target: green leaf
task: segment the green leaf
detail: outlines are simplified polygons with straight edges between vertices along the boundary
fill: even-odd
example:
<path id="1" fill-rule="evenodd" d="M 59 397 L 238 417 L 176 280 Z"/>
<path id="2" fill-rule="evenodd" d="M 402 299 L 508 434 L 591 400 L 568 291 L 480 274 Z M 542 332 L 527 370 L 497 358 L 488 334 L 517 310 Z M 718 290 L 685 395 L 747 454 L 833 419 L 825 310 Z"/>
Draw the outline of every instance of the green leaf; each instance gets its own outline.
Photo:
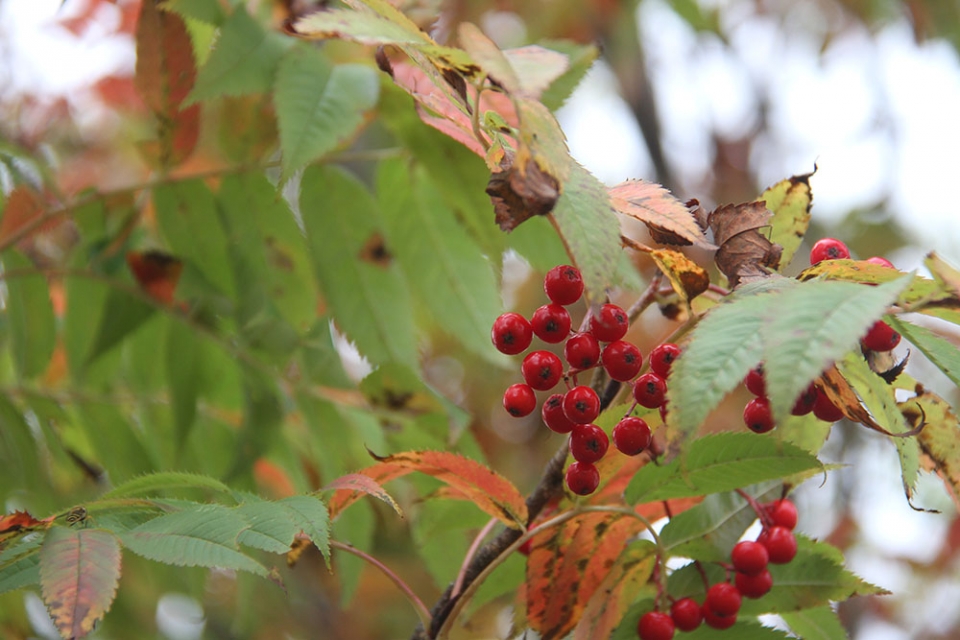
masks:
<path id="1" fill-rule="evenodd" d="M 24 378 L 32 378 L 44 373 L 53 353 L 56 340 L 55 319 L 46 278 L 40 273 L 25 275 L 35 270 L 33 263 L 17 251 L 9 250 L 3 253 L 3 269 L 8 275 L 5 279 L 7 289 L 6 314 L 10 332 L 10 346 L 18 374 Z"/>
<path id="2" fill-rule="evenodd" d="M 137 554 L 149 559 L 177 566 L 192 566 L 215 567 L 247 571 L 266 577 L 270 574 L 262 564 L 238 550 L 237 541 L 242 531 L 249 525 L 236 511 L 220 505 L 203 505 L 191 509 L 157 517 L 119 536 L 124 546 Z"/>
<path id="3" fill-rule="evenodd" d="M 272 87 L 276 68 L 290 41 L 275 33 L 267 31 L 247 13 L 241 4 L 222 25 L 217 43 L 204 66 L 199 70 L 194 88 L 184 102 L 184 108 L 197 102 L 227 95 L 233 96 L 268 92 Z"/>
<path id="4" fill-rule="evenodd" d="M 849 636 L 837 614 L 829 604 L 821 606 L 794 612 L 784 612 L 781 616 L 796 636 L 805 640 L 846 640 Z"/>
<path id="5" fill-rule="evenodd" d="M 0 594 L 30 586 L 40 584 L 40 556 L 39 551 L 43 536 L 38 536 L 34 540 L 20 544 L 4 550 L 3 554 L 0 558 Z"/>
<path id="6" fill-rule="evenodd" d="M 42 472 L 38 443 L 33 436 L 29 425 L 18 407 L 11 402 L 5 394 L 0 394 L 0 463 L 2 467 L 1 482 L 9 479 L 19 492 L 25 489 L 41 494 L 48 485 Z"/>
<path id="7" fill-rule="evenodd" d="M 671 555 L 687 557 L 705 562 L 725 562 L 729 560 L 731 550 L 747 528 L 757 519 L 756 511 L 737 493 L 720 493 L 706 496 L 700 504 L 671 518 L 660 534 L 661 541 Z M 746 492 L 762 503 L 778 498 L 781 492 L 781 482 L 769 482 L 746 489 Z"/>
<path id="8" fill-rule="evenodd" d="M 355 341 L 360 352 L 376 364 L 395 360 L 417 369 L 418 360 L 410 297 L 396 265 L 379 263 L 363 252 L 366 247 L 379 242 L 379 212 L 374 198 L 358 180 L 341 169 L 323 166 L 308 167 L 303 176 L 300 207 L 317 276 L 340 330 L 349 338 Z"/>
<path id="9" fill-rule="evenodd" d="M 285 181 L 295 172 L 308 163 L 323 156 L 351 138 L 364 121 L 366 112 L 375 106 L 379 91 L 379 84 L 375 69 L 357 64 L 332 64 L 320 49 L 303 46 L 294 48 L 287 52 L 279 66 L 275 91 L 283 168 L 281 180 Z"/>
<path id="10" fill-rule="evenodd" d="M 51 618 L 64 638 L 79 638 L 91 632 L 96 624 L 110 608 L 118 588 L 121 571 L 121 550 L 119 541 L 113 533 L 105 530 L 84 528 L 78 529 L 55 526 L 47 532 L 40 554 L 39 570 L 43 599 Z"/>
<path id="11" fill-rule="evenodd" d="M 175 430 L 176 450 L 180 451 L 186 442 L 197 415 L 197 403 L 205 363 L 202 340 L 196 335 L 194 329 L 176 321 L 172 321 L 167 324 L 166 348 L 165 352 L 167 381 Z"/>
<path id="12" fill-rule="evenodd" d="M 911 275 L 877 286 L 865 286 L 842 282 L 807 282 L 783 292 L 767 306 L 761 330 L 764 352 L 766 389 L 776 421 L 783 420 L 790 412 L 797 398 L 824 369 L 857 346 L 859 339 L 910 282 Z"/>
<path id="13" fill-rule="evenodd" d="M 373 544 L 373 538 L 376 524 L 372 507 L 369 503 L 363 502 L 353 506 L 339 516 L 333 524 L 334 539 L 369 553 Z M 367 563 L 357 556 L 338 550 L 333 557 L 334 571 L 339 578 L 341 606 L 345 606 L 351 601 L 359 585 L 360 575 Z"/>
<path id="14" fill-rule="evenodd" d="M 763 626 L 756 621 L 748 618 L 739 620 L 731 627 L 724 630 L 714 629 L 705 624 L 701 624 L 698 628 L 691 632 L 682 634 L 678 639 L 687 640 L 728 640 L 733 637 L 739 640 L 786 640 L 790 637 L 783 631 Z"/>
<path id="15" fill-rule="evenodd" d="M 237 508 L 237 513 L 250 525 L 240 533 L 238 540 L 240 544 L 252 547 L 273 553 L 280 554 L 288 552 L 299 529 L 289 519 L 282 506 L 275 502 L 267 501 L 257 501 L 244 504 Z"/>
<path id="16" fill-rule="evenodd" d="M 856 391 L 876 422 L 892 433 L 902 433 L 909 430 L 903 415 L 897 405 L 894 388 L 888 384 L 873 371 L 859 353 L 851 353 L 837 363 L 838 369 Z M 920 443 L 916 437 L 898 437 L 891 439 L 897 448 L 901 466 L 903 486 L 909 500 L 919 476 L 920 464 Z"/>
<path id="17" fill-rule="evenodd" d="M 113 481 L 124 481 L 137 475 L 152 471 L 156 466 L 142 440 L 142 433 L 124 414 L 116 404 L 90 401 L 76 407 L 82 422 L 84 433 L 96 452 L 96 461 L 108 471 Z"/>
<path id="18" fill-rule="evenodd" d="M 164 471 L 135 477 L 119 485 L 101 496 L 103 500 L 136 496 L 153 495 L 177 489 L 195 489 L 211 491 L 228 496 L 233 496 L 233 490 L 218 480 L 204 475 L 184 472 L 168 471 Z"/>
<path id="19" fill-rule="evenodd" d="M 666 465 L 646 465 L 635 474 L 624 493 L 628 504 L 646 503 L 651 501 L 723 492 L 770 480 L 817 469 L 821 466 L 816 457 L 791 444 L 757 436 L 756 434 L 727 432 L 705 436 L 692 442 L 686 452 Z"/>
<path id="20" fill-rule="evenodd" d="M 960 386 L 960 351 L 957 346 L 927 328 L 907 322 L 895 316 L 891 316 L 884 319 L 888 324 L 914 345 L 955 384 Z"/>
<path id="21" fill-rule="evenodd" d="M 610 206 L 606 188 L 598 179 L 574 161 L 570 160 L 569 176 L 562 186 L 562 192 L 552 213 L 558 229 L 575 264 L 581 271 L 586 289 L 586 296 L 591 303 L 605 298 L 606 290 L 619 283 L 611 281 L 611 274 L 616 273 L 621 250 L 619 223 Z"/>
<path id="22" fill-rule="evenodd" d="M 162 7 L 165 10 L 172 10 L 187 18 L 191 18 L 203 22 L 214 25 L 218 25 L 222 23 L 225 17 L 223 9 L 217 0 L 167 0 Z"/>
<path id="23" fill-rule="evenodd" d="M 808 227 L 811 216 L 812 193 L 808 182 L 813 173 L 795 176 L 781 181 L 765 190 L 758 199 L 764 201 L 767 208 L 774 214 L 769 223 L 771 228 L 770 241 L 783 247 L 783 251 L 780 258 L 780 271 L 787 267 L 801 244 Z"/>
<path id="24" fill-rule="evenodd" d="M 306 495 L 283 498 L 279 503 L 290 520 L 311 539 L 314 544 L 320 551 L 329 564 L 330 558 L 329 544 L 330 534 L 330 527 L 329 514 L 325 504 L 317 497 Z"/>
<path id="25" fill-rule="evenodd" d="M 400 266 L 412 288 L 440 326 L 449 334 L 458 338 L 472 351 L 494 364 L 503 365 L 505 360 L 497 353 L 489 339 L 489 328 L 501 310 L 501 301 L 492 266 L 458 223 L 455 214 L 445 204 L 440 193 L 427 178 L 424 171 L 409 170 L 402 160 L 382 162 L 379 170 L 377 188 L 388 245 L 395 253 Z"/>

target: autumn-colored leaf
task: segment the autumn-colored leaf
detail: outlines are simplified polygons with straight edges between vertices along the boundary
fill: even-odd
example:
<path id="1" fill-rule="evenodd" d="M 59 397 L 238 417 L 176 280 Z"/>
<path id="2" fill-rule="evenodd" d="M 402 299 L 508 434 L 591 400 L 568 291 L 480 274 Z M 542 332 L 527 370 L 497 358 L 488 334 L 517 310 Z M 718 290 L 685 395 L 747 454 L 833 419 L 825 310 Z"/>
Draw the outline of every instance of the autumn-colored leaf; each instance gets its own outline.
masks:
<path id="1" fill-rule="evenodd" d="M 492 174 L 486 190 L 494 206 L 496 222 L 503 231 L 510 231 L 531 217 L 551 213 L 559 196 L 559 184 L 556 178 L 543 171 L 533 159 L 528 159 L 524 171 L 515 165 L 511 156 L 506 156 L 505 167 L 501 172 Z"/>
<path id="2" fill-rule="evenodd" d="M 7 197 L 2 211 L 3 215 L 0 225 L 0 243 L 6 244 L 11 237 L 18 235 L 24 227 L 33 223 L 43 212 L 43 205 L 39 194 L 26 185 L 18 185 Z"/>
<path id="3" fill-rule="evenodd" d="M 200 107 L 196 104 L 181 110 L 181 105 L 194 86 L 196 70 L 191 39 L 184 21 L 177 13 L 162 10 L 157 2 L 146 0 L 142 3 L 136 32 L 137 54 L 135 82 L 138 92 L 157 119 L 158 139 L 155 144 L 147 143 L 142 147 L 151 155 L 147 156 L 161 167 L 168 168 L 180 164 L 192 153 L 199 136 Z"/>
<path id="4" fill-rule="evenodd" d="M 692 244 L 708 249 L 716 248 L 713 244 L 709 243 L 689 208 L 659 184 L 640 180 L 628 180 L 608 189 L 610 201 L 616 211 L 643 222 L 654 236 L 655 240 L 663 244 L 687 245 Z"/>
<path id="5" fill-rule="evenodd" d="M 783 180 L 765 190 L 757 200 L 765 204 L 766 208 L 773 213 L 770 223 L 771 228 L 770 241 L 783 247 L 780 262 L 781 269 L 788 265 L 802 242 L 807 230 L 811 216 L 812 195 L 809 180 L 813 173 L 809 173 L 790 177 Z"/>
<path id="6" fill-rule="evenodd" d="M 362 492 L 377 498 L 388 504 L 402 517 L 403 513 L 396 501 L 382 488 L 381 483 L 389 480 L 381 478 L 393 479 L 398 476 L 383 475 L 377 478 L 370 474 L 365 474 L 365 469 L 364 472 L 348 474 L 335 479 L 323 487 L 324 491 L 332 490 L 337 492 L 329 502 L 328 506 L 331 520 L 335 520 L 340 513 L 359 498 Z"/>
<path id="7" fill-rule="evenodd" d="M 669 281 L 674 290 L 683 302 L 687 304 L 694 298 L 708 289 L 710 283 L 708 274 L 704 269 L 681 253 L 677 251 L 667 249 L 657 250 L 623 237 L 622 241 L 625 246 L 647 253 L 654 261 Z"/>
<path id="8" fill-rule="evenodd" d="M 25 511 L 15 511 L 14 513 L 0 516 L 0 549 L 6 541 L 19 535 L 32 530 L 49 527 L 51 522 L 34 519 L 32 515 Z"/>
<path id="9" fill-rule="evenodd" d="M 173 298 L 183 267 L 182 260 L 160 251 L 151 250 L 146 252 L 131 251 L 127 252 L 126 257 L 127 264 L 141 288 L 151 297 L 161 303 L 168 305 L 173 302 Z"/>
<path id="10" fill-rule="evenodd" d="M 858 422 L 873 430 L 888 436 L 895 435 L 875 421 L 862 404 L 855 390 L 842 374 L 837 370 L 836 366 L 830 366 L 816 382 L 817 385 L 834 404 L 843 412 L 845 417 L 854 422 Z"/>
<path id="11" fill-rule="evenodd" d="M 644 528 L 639 520 L 615 512 L 589 513 L 564 523 L 546 543 L 532 548 L 527 565 L 527 616 L 531 627 L 538 631 L 544 640 L 562 638 L 577 624 L 590 599 L 607 576 L 621 552 L 626 541 Z"/>
<path id="12" fill-rule="evenodd" d="M 960 271 L 945 261 L 935 252 L 931 252 L 926 257 L 923 264 L 928 268 L 933 276 L 935 281 L 955 296 L 960 298 Z"/>
<path id="13" fill-rule="evenodd" d="M 937 395 L 929 391 L 924 390 L 915 397 L 898 404 L 909 424 L 915 428 L 921 424 L 925 425 L 917 436 L 926 467 L 937 472 L 944 482 L 955 502 L 960 505 L 960 421 L 950 404 Z"/>
<path id="14" fill-rule="evenodd" d="M 114 599 L 121 572 L 121 548 L 119 540 L 109 531 L 97 529 L 75 529 L 55 526 L 47 534 L 40 553 L 40 576 L 43 599 L 54 623 L 64 638 L 80 638 L 91 632 L 96 624 L 109 609 Z"/>
<path id="15" fill-rule="evenodd" d="M 709 215 L 708 222 L 714 234 L 714 241 L 719 247 L 715 259 L 719 269 L 726 275 L 733 289 L 743 283 L 769 277 L 769 269 L 776 269 L 780 262 L 781 248 L 769 240 L 757 230 L 767 226 L 772 215 L 761 201 L 736 205 L 725 205 L 718 208 Z"/>

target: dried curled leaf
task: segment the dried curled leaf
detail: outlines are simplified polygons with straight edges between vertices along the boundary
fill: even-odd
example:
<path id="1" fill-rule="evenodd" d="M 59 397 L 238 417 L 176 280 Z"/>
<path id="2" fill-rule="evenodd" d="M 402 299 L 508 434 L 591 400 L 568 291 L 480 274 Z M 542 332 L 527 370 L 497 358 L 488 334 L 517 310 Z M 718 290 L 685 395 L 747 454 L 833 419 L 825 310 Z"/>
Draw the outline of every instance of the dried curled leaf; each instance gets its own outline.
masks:
<path id="1" fill-rule="evenodd" d="M 523 171 L 513 162 L 512 156 L 506 156 L 505 161 L 505 170 L 491 175 L 485 192 L 490 196 L 494 206 L 497 223 L 503 231 L 509 232 L 528 219 L 536 215 L 546 215 L 552 211 L 559 197 L 559 183 L 555 178 L 541 169 L 533 158 L 528 158 Z"/>
<path id="2" fill-rule="evenodd" d="M 779 265 L 782 248 L 774 244 L 758 231 L 767 226 L 772 214 L 761 201 L 734 205 L 723 205 L 709 214 L 708 223 L 714 234 L 714 241 L 719 247 L 715 259 L 719 269 L 726 275 L 733 288 L 750 281 L 770 277 L 769 269 L 776 269 Z"/>

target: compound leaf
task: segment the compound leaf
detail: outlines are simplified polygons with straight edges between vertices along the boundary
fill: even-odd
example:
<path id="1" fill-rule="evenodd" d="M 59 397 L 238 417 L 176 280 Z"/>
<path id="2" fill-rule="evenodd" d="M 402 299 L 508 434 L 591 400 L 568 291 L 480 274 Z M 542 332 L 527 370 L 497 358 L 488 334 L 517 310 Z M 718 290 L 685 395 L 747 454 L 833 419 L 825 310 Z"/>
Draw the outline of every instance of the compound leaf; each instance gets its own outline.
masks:
<path id="1" fill-rule="evenodd" d="M 16 370 L 21 377 L 32 378 L 42 374 L 46 369 L 54 350 L 56 336 L 55 319 L 46 278 L 40 273 L 31 273 L 35 268 L 32 262 L 17 251 L 9 250 L 3 253 L 3 267 L 6 274 L 5 282 L 7 290 L 6 305 L 6 318 L 9 325 L 11 349 Z"/>

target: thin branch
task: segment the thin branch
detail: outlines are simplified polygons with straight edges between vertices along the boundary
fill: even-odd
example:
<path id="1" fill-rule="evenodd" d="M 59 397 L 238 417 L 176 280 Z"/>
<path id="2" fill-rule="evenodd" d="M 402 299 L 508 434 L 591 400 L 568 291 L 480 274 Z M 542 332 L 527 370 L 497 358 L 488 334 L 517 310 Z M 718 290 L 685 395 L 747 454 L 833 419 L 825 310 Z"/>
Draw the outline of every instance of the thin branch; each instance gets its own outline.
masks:
<path id="1" fill-rule="evenodd" d="M 491 518 L 479 532 L 473 541 L 465 556 L 453 587 L 451 597 L 455 597 L 461 592 L 465 575 L 471 561 L 483 540 L 498 522 L 497 518 Z"/>

